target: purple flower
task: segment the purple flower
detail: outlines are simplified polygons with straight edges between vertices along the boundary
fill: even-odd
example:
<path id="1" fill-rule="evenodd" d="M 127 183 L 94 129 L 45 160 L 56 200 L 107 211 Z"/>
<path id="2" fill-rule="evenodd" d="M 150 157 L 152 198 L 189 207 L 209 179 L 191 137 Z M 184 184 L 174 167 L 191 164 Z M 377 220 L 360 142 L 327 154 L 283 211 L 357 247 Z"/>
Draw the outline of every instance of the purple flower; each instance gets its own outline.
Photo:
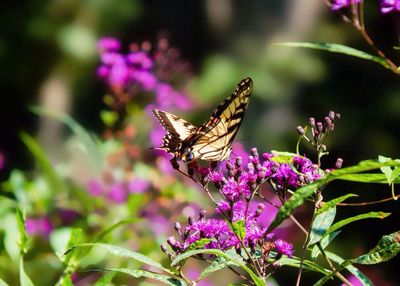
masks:
<path id="1" fill-rule="evenodd" d="M 279 239 L 274 242 L 276 249 L 278 253 L 279 254 L 288 255 L 286 256 L 292 257 L 292 256 L 294 252 L 294 248 L 292 244 L 285 241 L 281 239 Z"/>
<path id="2" fill-rule="evenodd" d="M 208 178 L 211 182 L 216 183 L 220 183 L 223 179 L 224 177 L 221 171 L 213 171 L 208 174 Z"/>
<path id="3" fill-rule="evenodd" d="M 217 213 L 226 212 L 231 210 L 231 207 L 229 203 L 226 200 L 222 200 L 218 202 L 216 210 Z"/>
<path id="4" fill-rule="evenodd" d="M 129 53 L 126 57 L 126 61 L 131 65 L 139 69 L 141 69 L 150 70 L 153 66 L 153 62 L 147 53 L 140 51 L 138 52 Z"/>
<path id="5" fill-rule="evenodd" d="M 247 185 L 247 181 L 243 181 L 239 183 L 233 178 L 231 176 L 222 188 L 222 192 L 226 197 L 227 198 L 232 201 L 235 201 L 243 195 L 243 196 L 247 198 L 250 194 L 251 192 Z"/>
<path id="6" fill-rule="evenodd" d="M 48 217 L 42 217 L 40 218 L 27 218 L 25 224 L 28 235 L 33 235 L 31 236 L 38 235 L 47 238 L 53 229 L 52 223 Z"/>
<path id="7" fill-rule="evenodd" d="M 349 277 L 347 277 L 347 280 L 352 284 L 350 285 L 357 286 L 361 286 L 366 285 L 362 283 L 356 276 L 352 275 Z M 342 286 L 343 286 L 347 285 L 343 283 Z"/>
<path id="8" fill-rule="evenodd" d="M 103 195 L 104 191 L 102 184 L 96 180 L 92 179 L 87 183 L 87 188 L 90 195 L 95 196 L 99 196 Z"/>
<path id="9" fill-rule="evenodd" d="M 164 109 L 174 107 L 183 110 L 187 110 L 191 108 L 192 104 L 188 98 L 181 93 L 173 89 L 171 85 L 165 83 L 161 83 L 156 86 L 155 90 L 156 94 L 156 101 L 158 106 Z"/>
<path id="10" fill-rule="evenodd" d="M 105 51 L 116 51 L 120 49 L 121 48 L 121 44 L 119 40 L 115 38 L 109 37 L 103 37 L 105 38 L 101 38 L 98 42 L 98 48 L 100 52 L 101 53 Z"/>
<path id="11" fill-rule="evenodd" d="M 127 197 L 127 192 L 123 185 L 120 183 L 116 183 L 112 185 L 108 194 L 107 194 L 108 196 L 113 202 L 118 203 L 123 203 L 126 201 Z"/>
<path id="12" fill-rule="evenodd" d="M 233 221 L 243 220 L 245 217 L 246 207 L 246 203 L 242 200 L 238 200 L 240 201 L 236 201 L 233 206 L 233 216 L 232 221 L 235 222 Z"/>
<path id="13" fill-rule="evenodd" d="M 348 7 L 353 4 L 357 4 L 362 0 L 333 0 L 331 4 L 332 4 L 331 9 L 334 11 L 340 10 L 340 9 Z"/>
<path id="14" fill-rule="evenodd" d="M 145 91 L 149 91 L 154 89 L 156 85 L 157 81 L 156 77 L 151 72 L 142 70 L 135 70 L 130 73 L 131 80 L 135 82 L 135 81 L 141 84 L 141 85 Z"/>
<path id="15" fill-rule="evenodd" d="M 130 193 L 144 193 L 149 187 L 149 182 L 146 180 L 138 178 L 131 180 L 128 184 L 128 189 Z"/>
<path id="16" fill-rule="evenodd" d="M 381 12 L 384 13 L 388 13 L 397 11 L 398 13 L 400 10 L 400 0 L 381 0 Z"/>

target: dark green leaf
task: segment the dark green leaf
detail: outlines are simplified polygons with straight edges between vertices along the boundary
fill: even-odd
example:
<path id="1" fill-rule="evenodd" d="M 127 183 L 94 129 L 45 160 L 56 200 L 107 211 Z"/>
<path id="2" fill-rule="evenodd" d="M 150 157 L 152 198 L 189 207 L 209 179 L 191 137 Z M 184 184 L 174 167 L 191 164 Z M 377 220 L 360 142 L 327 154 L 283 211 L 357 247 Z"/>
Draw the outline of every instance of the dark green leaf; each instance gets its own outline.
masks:
<path id="1" fill-rule="evenodd" d="M 369 265 L 371 264 L 375 264 L 387 261 L 393 258 L 399 253 L 400 249 L 400 231 L 387 235 L 383 236 L 379 241 L 377 246 L 376 246 L 366 254 L 360 256 L 356 258 L 351 260 L 354 263 L 365 264 Z"/>
<path id="2" fill-rule="evenodd" d="M 320 246 L 323 250 L 324 249 L 330 244 L 341 231 L 340 230 L 331 233 L 326 236 L 319 242 L 319 244 L 318 246 L 318 244 L 314 246 L 311 255 L 312 259 L 315 260 L 321 253 L 319 247 L 320 244 Z"/>
<path id="3" fill-rule="evenodd" d="M 337 204 L 342 202 L 348 198 L 358 196 L 354 194 L 348 194 L 343 196 L 342 196 L 324 203 L 320 209 L 319 208 L 316 214 L 318 215 L 326 211 L 331 208 L 336 207 Z"/>
<path id="4" fill-rule="evenodd" d="M 377 218 L 382 219 L 390 215 L 390 213 L 378 212 L 371 212 L 363 214 L 362 214 L 352 217 L 342 220 L 336 223 L 330 227 L 326 234 L 327 235 L 352 222 L 364 219 L 371 218 Z"/>
<path id="5" fill-rule="evenodd" d="M 240 240 L 243 240 L 245 238 L 246 234 L 245 225 L 245 221 L 243 220 L 240 220 L 233 222 L 232 225 L 234 233 L 238 236 Z"/>
<path id="6" fill-rule="evenodd" d="M 320 240 L 327 231 L 332 224 L 335 218 L 336 212 L 336 207 L 332 207 L 321 213 L 316 215 L 312 224 L 308 245 L 311 245 L 315 243 L 320 241 Z"/>
<path id="7" fill-rule="evenodd" d="M 29 150 L 34 156 L 49 186 L 53 192 L 63 192 L 67 190 L 66 186 L 64 182 L 55 170 L 51 163 L 46 156 L 44 151 L 35 139 L 26 133 L 21 133 L 20 135 L 21 139 Z"/>
<path id="8" fill-rule="evenodd" d="M 100 243 L 84 243 L 82 244 L 76 245 L 69 249 L 66 253 L 67 254 L 71 251 L 78 248 L 87 247 L 99 247 L 104 249 L 110 253 L 112 254 L 120 257 L 131 258 L 135 260 L 148 265 L 153 266 L 166 272 L 172 274 L 171 270 L 168 269 L 159 263 L 155 261 L 149 257 L 140 253 L 136 252 L 120 247 L 112 245 Z"/>
<path id="9" fill-rule="evenodd" d="M 389 65 L 383 58 L 376 56 L 370 54 L 350 47 L 339 44 L 329 43 L 321 43 L 299 42 L 286 42 L 282 43 L 273 44 L 275 45 L 293 47 L 307 48 L 321 50 L 336 53 L 348 55 L 378 63 L 379 64 L 388 69 L 390 69 Z"/>
<path id="10" fill-rule="evenodd" d="M 31 280 L 26 273 L 24 269 L 24 262 L 22 256 L 20 259 L 19 267 L 20 285 L 23 286 L 34 286 L 33 282 Z"/>
<path id="11" fill-rule="evenodd" d="M 372 173 L 364 173 L 360 174 L 354 174 L 344 175 L 337 179 L 356 182 L 367 183 L 371 183 L 388 184 L 388 180 L 384 174 Z M 400 183 L 400 182 L 399 178 L 395 178 L 393 182 L 396 183 Z"/>

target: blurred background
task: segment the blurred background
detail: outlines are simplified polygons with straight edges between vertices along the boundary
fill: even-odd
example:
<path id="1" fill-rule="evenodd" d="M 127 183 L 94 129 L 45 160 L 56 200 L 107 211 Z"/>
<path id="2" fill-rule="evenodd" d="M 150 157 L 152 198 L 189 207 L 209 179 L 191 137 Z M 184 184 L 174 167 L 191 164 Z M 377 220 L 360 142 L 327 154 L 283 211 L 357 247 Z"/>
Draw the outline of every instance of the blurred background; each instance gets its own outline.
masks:
<path id="1" fill-rule="evenodd" d="M 330 155 L 323 162 L 326 169 L 332 167 L 337 157 L 343 158 L 345 166 L 367 159 L 376 159 L 378 154 L 399 159 L 400 85 L 398 76 L 376 64 L 358 59 L 317 51 L 274 46 L 274 43 L 289 41 L 331 42 L 344 44 L 372 53 L 371 49 L 355 31 L 320 0 L 213 1 L 141 1 L 137 0 L 61 1 L 9 1 L 3 4 L 0 20 L 0 81 L 2 101 L 0 105 L 0 180 L 6 182 L 15 168 L 32 174 L 36 161 L 19 137 L 22 130 L 36 138 L 52 162 L 65 162 L 67 154 L 63 146 L 68 143 L 69 132 L 60 121 L 33 113 L 29 108 L 33 105 L 61 113 L 67 113 L 87 130 L 101 138 L 107 138 L 109 128 L 99 113 L 109 108 L 103 95 L 112 93 L 106 83 L 97 76 L 96 71 L 100 63 L 96 42 L 102 37 L 109 36 L 119 38 L 126 51 L 131 43 L 147 41 L 155 45 L 160 38 L 167 38 L 170 45 L 179 50 L 180 58 L 189 63 L 190 77 L 179 86 L 195 104 L 191 112 L 180 111 L 179 115 L 196 124 L 204 122 L 217 104 L 234 90 L 235 85 L 244 77 L 252 77 L 254 84 L 254 93 L 244 121 L 237 139 L 247 148 L 256 147 L 262 152 L 277 150 L 294 152 L 297 140 L 296 125 L 305 126 L 310 115 L 321 119 L 330 109 L 343 115 L 337 123 L 335 132 L 328 140 Z M 370 211 L 384 211 L 394 213 L 384 221 L 368 220 L 359 222 L 341 233 L 338 253 L 344 257 L 354 257 L 373 247 L 381 236 L 399 230 L 399 202 L 390 202 L 369 207 L 343 208 L 338 209 L 338 219 Z M 395 62 L 400 63 L 399 51 L 391 48 L 399 44 L 400 21 L 399 14 L 379 14 L 379 1 L 367 1 L 365 8 L 365 22 L 372 38 Z M 370 201 L 390 197 L 390 189 L 385 185 L 374 186 L 350 183 L 334 183 L 325 193 L 326 199 L 350 192 L 360 195 L 352 201 Z M 362 269 L 376 285 L 397 285 L 399 281 L 396 269 L 400 262 L 397 257 L 390 262 Z M 292 271 L 282 271 L 275 277 L 283 286 L 294 281 L 296 273 Z M 142 150 L 152 146 L 151 141 L 141 140 Z M 303 145 L 300 151 L 312 157 L 311 149 Z M 136 96 L 133 101 L 147 101 Z M 312 275 L 304 279 L 316 280 Z M 303 211 L 299 215 L 310 215 Z M 151 128 L 150 118 L 147 128 Z"/>

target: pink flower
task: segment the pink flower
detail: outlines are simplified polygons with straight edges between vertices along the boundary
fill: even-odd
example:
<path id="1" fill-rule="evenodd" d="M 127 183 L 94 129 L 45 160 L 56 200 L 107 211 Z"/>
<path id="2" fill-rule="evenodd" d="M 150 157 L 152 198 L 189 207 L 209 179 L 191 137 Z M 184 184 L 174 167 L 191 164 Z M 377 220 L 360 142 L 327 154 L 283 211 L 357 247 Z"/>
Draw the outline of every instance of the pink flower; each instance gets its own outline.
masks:
<path id="1" fill-rule="evenodd" d="M 400 0 L 381 0 L 381 11 L 382 13 L 399 12 L 400 10 Z"/>

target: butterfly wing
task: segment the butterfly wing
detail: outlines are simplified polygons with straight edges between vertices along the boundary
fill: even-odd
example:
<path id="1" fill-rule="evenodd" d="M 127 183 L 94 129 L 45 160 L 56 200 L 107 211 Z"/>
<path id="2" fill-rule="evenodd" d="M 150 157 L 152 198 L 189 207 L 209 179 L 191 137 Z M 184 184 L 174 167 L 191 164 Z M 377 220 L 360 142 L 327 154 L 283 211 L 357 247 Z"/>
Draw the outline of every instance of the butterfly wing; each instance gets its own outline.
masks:
<path id="1" fill-rule="evenodd" d="M 230 155 L 232 143 L 237 133 L 242 122 L 243 117 L 247 108 L 252 91 L 252 80 L 249 78 L 244 78 L 238 85 L 233 94 L 220 103 L 218 107 L 214 110 L 210 119 L 198 128 L 196 132 L 185 139 L 185 142 L 191 142 L 190 146 L 192 147 L 193 158 L 212 161 L 219 161 L 227 159 Z"/>
<path id="2" fill-rule="evenodd" d="M 163 143 L 159 148 L 164 150 L 170 153 L 173 153 L 179 149 L 178 147 L 182 142 L 184 140 L 191 135 L 195 133 L 198 128 L 185 120 L 173 114 L 161 110 L 153 109 L 153 113 L 167 133 L 163 138 Z"/>

